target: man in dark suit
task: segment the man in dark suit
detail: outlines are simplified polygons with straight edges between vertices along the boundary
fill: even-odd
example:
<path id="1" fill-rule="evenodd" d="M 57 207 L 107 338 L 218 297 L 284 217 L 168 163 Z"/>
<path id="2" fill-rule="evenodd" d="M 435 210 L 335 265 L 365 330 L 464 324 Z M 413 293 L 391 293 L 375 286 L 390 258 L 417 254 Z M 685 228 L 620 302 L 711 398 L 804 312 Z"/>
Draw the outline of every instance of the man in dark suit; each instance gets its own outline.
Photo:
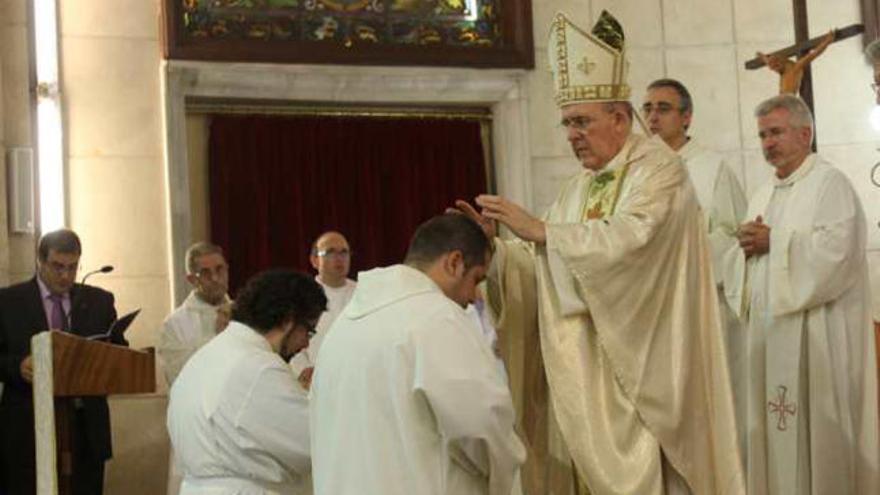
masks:
<path id="1" fill-rule="evenodd" d="M 5 485 L 0 487 L 1 495 L 30 495 L 35 493 L 35 464 L 34 415 L 31 384 L 34 373 L 29 341 L 34 334 L 47 329 L 66 331 L 83 336 L 105 333 L 116 318 L 113 295 L 102 289 L 75 283 L 82 248 L 78 237 L 72 230 L 59 230 L 44 235 L 39 242 L 37 257 L 37 274 L 33 279 L 0 290 L 0 381 L 6 383 L 0 405 L 0 468 L 5 473 L 0 478 Z M 73 471 L 73 494 L 92 495 L 103 493 L 104 462 L 112 456 L 109 411 L 105 397 L 73 398 L 71 409 L 71 431 Z M 122 335 L 112 337 L 114 344 L 128 345 Z"/>

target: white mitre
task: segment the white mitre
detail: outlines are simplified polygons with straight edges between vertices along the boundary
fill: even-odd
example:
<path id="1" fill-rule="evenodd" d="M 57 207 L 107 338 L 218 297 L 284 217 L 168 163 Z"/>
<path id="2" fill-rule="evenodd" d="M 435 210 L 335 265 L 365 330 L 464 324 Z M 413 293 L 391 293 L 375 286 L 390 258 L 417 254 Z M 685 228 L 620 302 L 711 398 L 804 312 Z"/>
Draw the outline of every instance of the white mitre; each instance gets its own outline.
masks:
<path id="1" fill-rule="evenodd" d="M 556 14 L 549 33 L 548 50 L 548 58 L 554 78 L 555 100 L 559 107 L 577 103 L 598 102 L 629 101 L 630 89 L 626 82 L 628 66 L 625 56 L 624 34 L 622 28 L 616 19 L 604 10 L 590 33 L 586 32 L 575 25 L 561 12 Z"/>

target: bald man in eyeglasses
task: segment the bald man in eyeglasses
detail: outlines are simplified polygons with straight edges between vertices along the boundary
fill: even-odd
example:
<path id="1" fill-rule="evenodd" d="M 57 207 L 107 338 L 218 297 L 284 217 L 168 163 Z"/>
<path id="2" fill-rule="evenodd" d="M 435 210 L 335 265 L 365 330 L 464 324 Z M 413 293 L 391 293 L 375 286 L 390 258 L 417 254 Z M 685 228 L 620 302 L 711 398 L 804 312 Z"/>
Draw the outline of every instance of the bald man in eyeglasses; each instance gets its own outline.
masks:
<path id="1" fill-rule="evenodd" d="M 317 272 L 316 280 L 323 288 L 327 298 L 327 309 L 322 315 L 315 329 L 315 335 L 310 341 L 308 348 L 294 356 L 290 364 L 300 383 L 305 389 L 309 389 L 316 360 L 321 343 L 331 325 L 350 300 L 357 283 L 348 278 L 351 258 L 351 248 L 344 235 L 336 231 L 328 231 L 319 236 L 312 245 L 310 256 L 311 265 Z"/>

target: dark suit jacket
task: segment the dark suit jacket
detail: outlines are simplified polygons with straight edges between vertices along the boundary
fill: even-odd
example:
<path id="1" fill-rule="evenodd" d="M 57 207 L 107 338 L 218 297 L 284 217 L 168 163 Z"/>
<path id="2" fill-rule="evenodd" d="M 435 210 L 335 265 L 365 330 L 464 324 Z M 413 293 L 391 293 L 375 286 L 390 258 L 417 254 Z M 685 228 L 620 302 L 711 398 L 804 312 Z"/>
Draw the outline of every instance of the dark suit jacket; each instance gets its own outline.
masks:
<path id="1" fill-rule="evenodd" d="M 5 383 L 0 409 L 0 434 L 3 442 L 31 446 L 34 442 L 32 390 L 31 385 L 23 380 L 20 373 L 20 363 L 30 352 L 30 340 L 33 335 L 49 328 L 36 277 L 29 281 L 0 289 L 0 381 Z M 76 284 L 71 290 L 71 329 L 74 334 L 85 336 L 106 332 L 117 317 L 112 293 L 91 286 Z M 85 435 L 88 440 L 90 451 L 101 460 L 109 459 L 112 455 L 109 410 L 105 397 L 83 397 L 86 428 Z M 121 335 L 114 336 L 113 343 L 127 346 L 125 339 Z"/>

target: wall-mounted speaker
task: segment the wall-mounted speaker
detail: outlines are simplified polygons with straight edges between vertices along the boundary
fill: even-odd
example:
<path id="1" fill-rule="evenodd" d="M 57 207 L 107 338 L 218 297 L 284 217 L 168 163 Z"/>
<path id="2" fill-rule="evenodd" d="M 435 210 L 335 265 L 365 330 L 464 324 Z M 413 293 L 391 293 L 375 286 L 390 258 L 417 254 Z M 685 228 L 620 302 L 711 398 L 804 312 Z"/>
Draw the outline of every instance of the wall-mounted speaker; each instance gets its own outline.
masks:
<path id="1" fill-rule="evenodd" d="M 34 202 L 34 154 L 32 148 L 10 148 L 8 152 L 7 169 L 8 215 L 10 232 L 21 234 L 31 234 L 35 233 Z"/>

